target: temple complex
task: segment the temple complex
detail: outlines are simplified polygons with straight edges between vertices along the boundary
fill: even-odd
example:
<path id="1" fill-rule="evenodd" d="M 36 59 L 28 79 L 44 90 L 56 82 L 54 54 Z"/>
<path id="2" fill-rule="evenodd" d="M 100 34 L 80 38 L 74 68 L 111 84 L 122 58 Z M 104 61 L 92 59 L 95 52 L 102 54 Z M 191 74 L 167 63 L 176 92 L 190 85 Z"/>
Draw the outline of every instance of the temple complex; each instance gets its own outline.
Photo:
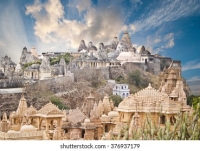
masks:
<path id="1" fill-rule="evenodd" d="M 0 65 L 0 78 L 13 77 L 13 76 L 19 77 L 25 81 L 35 81 L 42 80 L 57 79 L 61 77 L 68 77 L 65 79 L 61 78 L 62 82 L 67 79 L 74 82 L 74 70 L 82 71 L 84 69 L 102 69 L 100 72 L 106 71 L 102 75 L 108 79 L 110 75 L 111 69 L 124 70 L 123 64 L 130 63 L 139 66 L 142 70 L 147 71 L 160 77 L 160 86 L 158 90 L 152 87 L 151 84 L 147 87 L 134 94 L 130 94 L 130 90 L 127 84 L 116 84 L 113 88 L 113 94 L 121 96 L 123 100 L 118 106 L 114 107 L 114 104 L 107 94 L 98 101 L 91 93 L 84 100 L 80 100 L 82 107 L 68 110 L 62 110 L 52 103 L 48 103 L 38 110 L 32 105 L 28 106 L 26 98 L 22 95 L 16 111 L 13 111 L 8 115 L 4 112 L 0 118 L 0 140 L 90 140 L 111 139 L 111 135 L 117 137 L 125 126 L 129 126 L 129 135 L 131 136 L 132 129 L 142 127 L 146 118 L 147 114 L 151 114 L 151 118 L 156 125 L 162 126 L 168 121 L 173 125 L 175 121 L 175 116 L 180 112 L 188 112 L 192 109 L 187 104 L 187 97 L 190 93 L 189 88 L 181 75 L 181 65 L 180 61 L 174 61 L 170 58 L 163 57 L 158 55 L 154 55 L 143 46 L 138 52 L 133 46 L 128 32 L 125 31 L 120 41 L 117 37 L 114 37 L 110 45 L 105 45 L 101 42 L 97 48 L 91 41 L 86 47 L 85 41 L 82 40 L 74 60 L 66 61 L 64 57 L 65 53 L 43 53 L 41 57 L 37 53 L 35 47 L 28 51 L 26 47 L 23 48 L 19 64 L 16 65 L 7 55 L 2 58 Z M 6 80 L 3 84 L 0 80 L 0 86 L 5 87 Z M 53 64 L 50 63 L 55 57 L 57 62 Z M 167 68 L 169 61 L 171 64 Z M 161 66 L 165 67 L 161 71 Z M 10 85 L 13 86 L 13 80 Z"/>
<path id="2" fill-rule="evenodd" d="M 2 74 L 2 76 L 8 76 L 8 77 L 13 75 L 13 74 L 15 71 L 16 64 L 11 60 L 11 58 L 6 55 L 6 56 L 1 58 L 0 67 L 0 74 Z"/>
<path id="3" fill-rule="evenodd" d="M 168 64 L 173 60 L 170 58 L 168 58 L 160 56 L 156 54 L 154 55 L 143 46 L 138 51 L 137 49 L 133 47 L 130 36 L 129 36 L 128 32 L 124 32 L 123 36 L 122 37 L 119 41 L 117 37 L 114 37 L 112 43 L 109 45 L 105 45 L 101 42 L 100 44 L 99 42 L 99 47 L 94 46 L 92 42 L 89 42 L 88 47 L 86 45 L 84 40 L 81 40 L 81 42 L 78 48 L 78 56 L 76 53 L 76 57 L 68 66 L 68 70 L 75 69 L 93 68 L 96 69 L 110 67 L 110 68 L 118 66 L 123 66 L 123 64 L 128 63 L 132 63 L 136 65 L 142 69 L 142 70 L 147 71 L 155 75 L 159 75 L 161 71 L 161 60 L 165 60 L 166 64 Z M 180 66 L 180 62 L 179 65 L 177 64 L 179 66 Z"/>
<path id="4" fill-rule="evenodd" d="M 25 98 L 22 94 L 17 110 L 10 113 L 9 118 L 4 112 L 0 124 L 0 140 L 41 140 L 45 139 L 50 140 L 88 140 L 111 139 L 111 135 L 115 137 L 119 135 L 121 129 L 128 125 L 130 136 L 132 135 L 131 130 L 137 127 L 142 127 L 147 115 L 149 113 L 155 124 L 162 126 L 168 121 L 173 125 L 175 121 L 175 116 L 180 112 L 190 112 L 191 108 L 186 102 L 186 94 L 184 90 L 184 85 L 180 74 L 178 74 L 178 78 L 173 86 L 168 84 L 170 77 L 162 82 L 161 88 L 157 90 L 152 87 L 151 84 L 147 87 L 134 94 L 131 94 L 124 98 L 117 108 L 113 106 L 113 101 L 109 99 L 108 95 L 104 96 L 103 100 L 95 100 L 91 93 L 83 102 L 82 108 L 70 109 L 69 111 L 61 110 L 56 106 L 50 102 L 44 106 L 40 110 L 36 110 L 32 105 L 29 108 Z M 173 68 L 169 68 L 168 70 L 164 70 L 163 74 L 169 70 L 173 71 Z"/>
<path id="5" fill-rule="evenodd" d="M 45 140 L 43 139 L 50 140 L 56 140 L 61 139 L 61 129 L 62 119 L 65 115 L 63 111 L 59 110 L 58 107 L 51 103 L 51 102 L 47 104 L 39 110 L 38 111 L 32 106 L 28 107 L 27 105 L 26 98 L 25 100 L 23 93 L 22 96 L 19 102 L 19 105 L 16 111 L 11 112 L 8 120 L 6 113 L 3 114 L 3 118 L 0 122 L 0 140 Z"/>
<path id="6" fill-rule="evenodd" d="M 47 56 L 43 56 L 43 58 L 41 64 L 37 64 L 37 63 L 31 65 L 24 69 L 24 78 L 27 80 L 43 80 L 55 78 L 60 77 L 66 76 L 70 76 L 69 80 L 70 79 L 74 79 L 74 74 L 69 71 L 67 71 L 67 66 L 65 61 L 64 58 L 61 58 L 58 64 L 50 65 L 50 58 L 47 54 Z"/>
<path id="7" fill-rule="evenodd" d="M 39 80 L 43 80 L 52 79 L 60 77 L 67 76 L 71 79 L 74 79 L 73 74 L 68 72 L 74 72 L 78 70 L 86 69 L 98 69 L 107 70 L 105 77 L 109 78 L 110 72 L 112 68 L 120 68 L 123 70 L 123 66 L 127 63 L 136 65 L 144 71 L 149 72 L 155 75 L 159 75 L 162 70 L 163 66 L 168 65 L 172 60 L 171 58 L 167 58 L 156 54 L 152 54 L 143 46 L 138 50 L 133 47 L 129 33 L 126 31 L 122 36 L 121 40 L 118 39 L 118 37 L 114 37 L 110 45 L 104 45 L 104 43 L 100 42 L 98 48 L 90 41 L 86 47 L 85 40 L 81 40 L 80 44 L 78 48 L 77 52 L 73 53 L 75 57 L 71 60 L 66 62 L 65 58 L 62 57 L 68 52 L 45 52 L 40 55 L 37 54 L 36 48 L 32 47 L 30 51 L 25 47 L 23 48 L 19 62 L 17 65 L 13 62 L 11 60 L 7 55 L 1 59 L 0 70 L 0 79 L 7 78 L 23 79 L 26 81 L 23 83 L 31 82 L 29 81 L 35 82 Z M 173 67 L 181 68 L 180 61 L 173 60 Z M 4 82 L 2 87 L 6 87 L 8 85 Z M 53 59 L 57 59 L 57 61 L 53 63 L 51 62 Z M 12 83 L 10 87 L 13 87 Z M 9 82 L 10 83 L 14 82 Z"/>

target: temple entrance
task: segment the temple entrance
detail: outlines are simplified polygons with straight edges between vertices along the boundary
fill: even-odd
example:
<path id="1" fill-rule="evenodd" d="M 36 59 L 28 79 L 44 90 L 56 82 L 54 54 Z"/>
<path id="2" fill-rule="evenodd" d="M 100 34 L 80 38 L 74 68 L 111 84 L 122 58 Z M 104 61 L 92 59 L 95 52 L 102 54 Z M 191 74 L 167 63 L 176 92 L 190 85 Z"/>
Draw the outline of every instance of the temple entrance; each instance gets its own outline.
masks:
<path id="1" fill-rule="evenodd" d="M 46 120 L 44 119 L 43 118 L 40 122 L 39 126 L 39 130 L 45 130 L 46 128 Z"/>
<path id="2" fill-rule="evenodd" d="M 49 125 L 49 130 L 54 130 L 57 126 L 58 128 L 58 125 L 57 120 L 54 119 L 53 121 L 52 119 Z"/>
<path id="3" fill-rule="evenodd" d="M 108 132 L 108 125 L 105 125 L 105 132 Z"/>
<path id="4" fill-rule="evenodd" d="M 81 137 L 82 138 L 84 138 L 85 132 L 85 130 L 82 130 Z"/>
<path id="5" fill-rule="evenodd" d="M 161 122 L 159 123 L 164 124 L 165 124 L 166 118 L 163 114 L 160 118 L 160 120 Z"/>
<path id="6" fill-rule="evenodd" d="M 145 59 L 145 64 L 147 64 L 147 59 Z"/>

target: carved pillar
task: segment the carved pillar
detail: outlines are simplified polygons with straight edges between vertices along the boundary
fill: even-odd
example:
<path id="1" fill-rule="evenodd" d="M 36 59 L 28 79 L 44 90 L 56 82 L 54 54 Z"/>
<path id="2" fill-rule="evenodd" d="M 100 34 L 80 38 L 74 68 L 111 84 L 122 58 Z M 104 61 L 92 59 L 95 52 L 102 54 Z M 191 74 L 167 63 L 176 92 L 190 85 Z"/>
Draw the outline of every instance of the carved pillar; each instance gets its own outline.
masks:
<path id="1" fill-rule="evenodd" d="M 46 123 L 46 132 L 50 131 L 49 130 L 49 119 L 45 119 Z"/>
<path id="2" fill-rule="evenodd" d="M 41 129 L 41 122 L 39 117 L 37 117 L 37 126 L 39 132 Z"/>

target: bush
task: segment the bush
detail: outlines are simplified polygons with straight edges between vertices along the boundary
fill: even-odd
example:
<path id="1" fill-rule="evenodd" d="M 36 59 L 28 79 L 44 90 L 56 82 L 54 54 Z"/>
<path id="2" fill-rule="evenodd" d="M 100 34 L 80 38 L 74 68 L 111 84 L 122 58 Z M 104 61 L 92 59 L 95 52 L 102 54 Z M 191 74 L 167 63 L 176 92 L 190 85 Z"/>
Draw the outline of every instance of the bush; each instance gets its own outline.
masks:
<path id="1" fill-rule="evenodd" d="M 71 60 L 73 59 L 73 56 L 70 55 L 70 53 L 67 53 L 63 55 L 59 55 L 58 57 L 54 58 L 50 58 L 50 64 L 53 65 L 59 63 L 61 58 L 63 57 L 67 65 L 70 61 Z"/>
<path id="2" fill-rule="evenodd" d="M 22 67 L 26 68 L 32 65 L 33 64 L 41 64 L 41 61 L 37 60 L 39 61 L 31 62 L 24 64 L 24 66 Z"/>
<path id="3" fill-rule="evenodd" d="M 117 77 L 116 80 L 118 83 L 126 83 L 126 81 L 124 77 L 120 75 L 120 76 Z"/>
<path id="4" fill-rule="evenodd" d="M 118 107 L 119 103 L 122 102 L 123 99 L 118 95 L 111 95 L 109 99 L 112 100 L 115 107 Z"/>
<path id="5" fill-rule="evenodd" d="M 69 109 L 69 106 L 68 108 L 65 104 L 64 106 L 63 102 L 60 100 L 61 99 L 55 96 L 51 96 L 50 99 L 51 102 L 57 106 L 58 106 L 59 109 Z"/>
<path id="6" fill-rule="evenodd" d="M 138 88 L 140 86 L 141 80 L 141 76 L 139 70 L 137 70 L 130 72 L 128 75 L 128 81 L 129 83 L 137 86 Z"/>

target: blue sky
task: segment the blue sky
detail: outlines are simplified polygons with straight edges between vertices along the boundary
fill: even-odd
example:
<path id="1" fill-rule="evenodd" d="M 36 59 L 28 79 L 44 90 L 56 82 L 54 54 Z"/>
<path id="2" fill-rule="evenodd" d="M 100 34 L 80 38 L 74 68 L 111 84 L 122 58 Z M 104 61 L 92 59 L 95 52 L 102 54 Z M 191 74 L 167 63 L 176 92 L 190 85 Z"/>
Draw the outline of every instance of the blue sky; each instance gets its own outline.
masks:
<path id="1" fill-rule="evenodd" d="M 199 0 L 123 0 L 97 0 L 93 1 L 89 0 L 4 0 L 0 0 L 0 57 L 8 54 L 15 63 L 19 62 L 19 58 L 23 47 L 25 46 L 30 50 L 33 45 L 39 54 L 45 51 L 76 51 L 81 40 L 83 39 L 87 42 L 92 41 L 97 47 L 100 42 L 108 45 L 116 35 L 120 39 L 124 30 L 128 30 L 132 40 L 133 45 L 138 49 L 142 44 L 153 53 L 158 53 L 164 56 L 168 56 L 176 60 L 181 60 L 183 70 L 182 75 L 191 85 L 191 89 L 196 93 L 200 93 L 200 86 L 194 84 L 200 81 L 200 6 Z"/>

